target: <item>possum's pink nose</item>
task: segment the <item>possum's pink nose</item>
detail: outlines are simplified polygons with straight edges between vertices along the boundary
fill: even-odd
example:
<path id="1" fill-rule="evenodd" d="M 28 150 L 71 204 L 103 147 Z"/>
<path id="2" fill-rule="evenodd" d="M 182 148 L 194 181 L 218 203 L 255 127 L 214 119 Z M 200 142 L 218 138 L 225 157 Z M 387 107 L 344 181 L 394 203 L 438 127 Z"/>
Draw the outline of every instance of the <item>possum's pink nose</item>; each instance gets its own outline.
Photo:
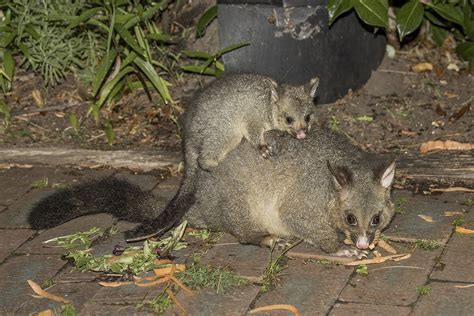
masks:
<path id="1" fill-rule="evenodd" d="M 356 247 L 359 249 L 368 249 L 369 247 L 369 242 L 367 237 L 365 236 L 359 236 L 356 243 Z"/>
<path id="2" fill-rule="evenodd" d="M 307 136 L 306 135 L 305 131 L 301 129 L 301 130 L 298 131 L 296 135 L 296 138 L 299 139 L 303 139 Z"/>

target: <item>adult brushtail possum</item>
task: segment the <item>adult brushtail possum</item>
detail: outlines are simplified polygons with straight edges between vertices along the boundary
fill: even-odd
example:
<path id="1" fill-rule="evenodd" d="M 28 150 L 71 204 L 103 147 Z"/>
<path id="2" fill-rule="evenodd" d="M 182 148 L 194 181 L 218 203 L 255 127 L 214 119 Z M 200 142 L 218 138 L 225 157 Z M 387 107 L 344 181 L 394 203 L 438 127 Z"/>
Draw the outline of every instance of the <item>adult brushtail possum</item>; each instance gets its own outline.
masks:
<path id="1" fill-rule="evenodd" d="M 259 152 L 249 141 L 244 140 L 209 172 L 198 168 L 190 183 L 188 192 L 179 192 L 172 207 L 186 212 L 185 217 L 191 226 L 229 232 L 235 236 L 243 243 L 260 244 L 267 236 L 296 237 L 321 247 L 325 251 L 334 253 L 341 243 L 340 235 L 350 238 L 359 249 L 366 249 L 380 230 L 387 226 L 395 212 L 390 197 L 390 189 L 394 178 L 395 166 L 394 161 L 387 161 L 376 155 L 367 153 L 349 143 L 346 137 L 322 128 L 313 128 L 305 139 L 298 140 L 285 133 L 281 135 L 275 131 L 268 133 L 266 141 L 278 150 L 278 154 L 270 159 L 261 159 Z M 159 217 L 154 197 L 123 181 L 109 179 L 61 190 L 36 205 L 29 218 L 32 228 L 39 229 L 53 226 L 81 215 L 105 211 L 125 219 L 143 222 L 140 232 L 152 232 L 170 224 Z"/>

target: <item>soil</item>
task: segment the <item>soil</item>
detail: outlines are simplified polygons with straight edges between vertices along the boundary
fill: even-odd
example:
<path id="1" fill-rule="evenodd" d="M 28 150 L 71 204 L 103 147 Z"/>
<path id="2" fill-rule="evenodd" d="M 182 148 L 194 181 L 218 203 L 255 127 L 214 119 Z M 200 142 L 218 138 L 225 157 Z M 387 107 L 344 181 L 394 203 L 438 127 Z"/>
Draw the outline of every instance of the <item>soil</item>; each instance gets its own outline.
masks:
<path id="1" fill-rule="evenodd" d="M 457 59 L 449 42 L 444 48 L 434 48 L 425 42 L 419 42 L 396 52 L 394 59 L 386 57 L 364 88 L 354 92 L 350 91 L 336 103 L 317 106 L 317 118 L 334 129 L 340 130 L 361 146 L 373 152 L 416 152 L 421 144 L 429 140 L 452 140 L 465 143 L 474 142 L 472 102 L 474 93 L 474 78 L 462 62 Z M 12 110 L 13 118 L 10 127 L 0 126 L 0 147 L 21 146 L 52 146 L 110 149 L 138 148 L 149 149 L 158 147 L 176 150 L 180 146 L 179 117 L 192 102 L 192 95 L 213 78 L 188 74 L 166 78 L 173 84 L 171 92 L 175 102 L 164 105 L 157 94 L 148 95 L 146 91 L 127 91 L 121 99 L 110 107 L 102 109 L 100 122 L 95 122 L 91 115 L 87 115 L 90 94 L 76 78 L 70 77 L 62 84 L 52 89 L 43 88 L 41 78 L 27 71 L 17 73 L 12 92 L 6 98 Z M 111 122 L 116 136 L 112 146 L 108 144 L 103 128 L 107 119 Z M 418 73 L 411 71 L 412 66 L 424 62 L 432 64 L 434 70 Z M 77 132 L 72 128 L 69 119 L 71 112 L 76 115 L 80 123 L 80 128 Z M 80 104 L 63 110 L 47 111 L 52 106 L 66 107 L 71 104 Z M 36 93 L 43 101 L 34 98 Z M 215 46 L 212 41 L 203 42 Z"/>

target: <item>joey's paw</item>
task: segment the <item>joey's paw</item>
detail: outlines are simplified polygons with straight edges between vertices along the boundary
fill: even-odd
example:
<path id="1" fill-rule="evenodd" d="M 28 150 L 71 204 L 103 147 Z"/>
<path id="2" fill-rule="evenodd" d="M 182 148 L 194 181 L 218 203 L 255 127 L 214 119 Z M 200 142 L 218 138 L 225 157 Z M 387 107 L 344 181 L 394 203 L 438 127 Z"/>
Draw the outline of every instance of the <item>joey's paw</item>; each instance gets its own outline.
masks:
<path id="1" fill-rule="evenodd" d="M 361 250 L 357 249 L 343 249 L 345 250 L 340 250 L 334 254 L 333 255 L 340 257 L 355 257 L 358 259 L 367 258 L 368 254 L 368 251 Z"/>
<path id="2" fill-rule="evenodd" d="M 279 150 L 277 145 L 275 141 L 272 145 L 272 143 L 268 143 L 259 147 L 260 151 L 261 154 L 263 158 L 267 159 L 278 154 Z"/>
<path id="3" fill-rule="evenodd" d="M 262 157 L 266 159 L 270 158 L 273 154 L 271 149 L 272 148 L 266 145 L 261 145 L 259 148 L 260 152 Z"/>

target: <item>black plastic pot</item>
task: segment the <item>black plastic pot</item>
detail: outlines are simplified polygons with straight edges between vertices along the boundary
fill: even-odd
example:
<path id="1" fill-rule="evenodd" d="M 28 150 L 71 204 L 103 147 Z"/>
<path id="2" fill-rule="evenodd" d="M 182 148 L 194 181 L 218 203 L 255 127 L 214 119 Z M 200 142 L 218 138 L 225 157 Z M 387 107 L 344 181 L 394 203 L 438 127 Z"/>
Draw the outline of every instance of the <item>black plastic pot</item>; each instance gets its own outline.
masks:
<path id="1" fill-rule="evenodd" d="M 327 1 L 315 0 L 249 0 L 245 1 L 235 0 L 218 0 L 218 13 L 220 44 L 221 48 L 241 42 L 249 42 L 250 45 L 224 55 L 223 59 L 227 72 L 252 72 L 271 76 L 277 80 L 300 85 L 316 75 L 321 79 L 317 102 L 322 103 L 330 103 L 345 95 L 349 89 L 358 89 L 369 79 L 371 72 L 380 64 L 385 52 L 386 40 L 383 35 L 375 35 L 361 24 L 354 12 L 341 17 L 329 28 L 326 6 Z"/>

